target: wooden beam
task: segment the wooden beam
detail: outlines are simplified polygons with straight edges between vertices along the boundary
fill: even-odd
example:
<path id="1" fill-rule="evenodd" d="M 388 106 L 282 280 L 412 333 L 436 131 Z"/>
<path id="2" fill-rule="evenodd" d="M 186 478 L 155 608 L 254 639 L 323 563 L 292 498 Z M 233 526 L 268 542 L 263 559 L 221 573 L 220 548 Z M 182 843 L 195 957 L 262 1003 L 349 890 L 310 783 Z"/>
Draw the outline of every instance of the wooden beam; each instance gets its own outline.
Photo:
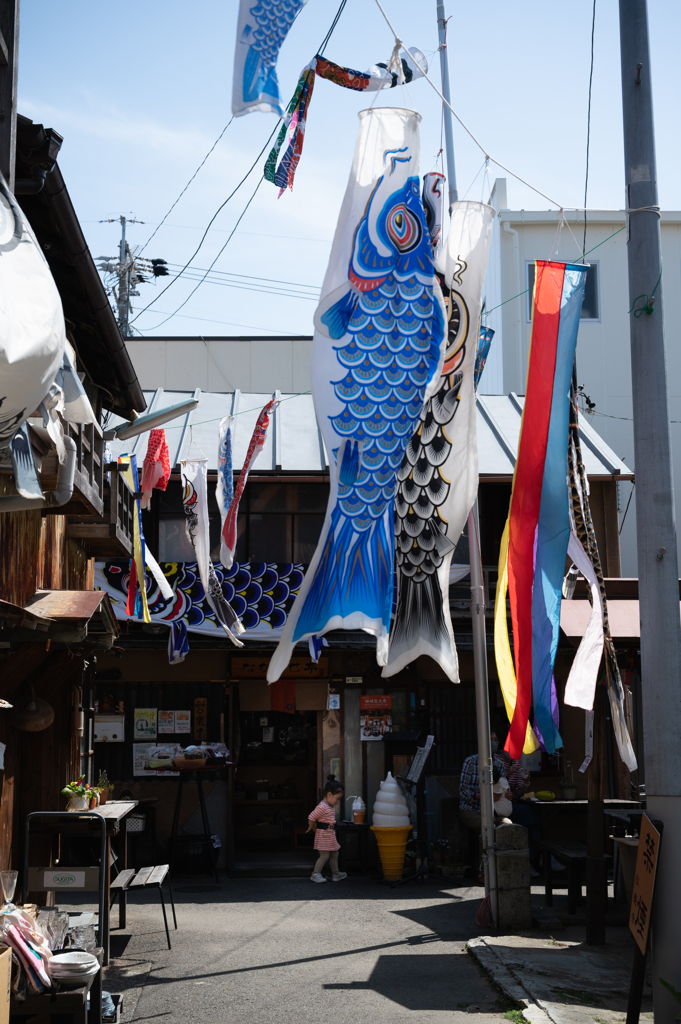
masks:
<path id="1" fill-rule="evenodd" d="M 2 678 L 0 682 L 0 699 L 7 699 L 48 657 L 44 638 L 41 642 L 23 644 L 21 648 L 0 663 Z"/>
<path id="2" fill-rule="evenodd" d="M 20 0 L 1 0 L 0 5 L 0 31 L 4 46 L 3 52 L 4 62 L 0 62 L 0 168 L 8 184 L 10 191 L 14 193 L 15 179 L 17 122 L 17 89 Z"/>

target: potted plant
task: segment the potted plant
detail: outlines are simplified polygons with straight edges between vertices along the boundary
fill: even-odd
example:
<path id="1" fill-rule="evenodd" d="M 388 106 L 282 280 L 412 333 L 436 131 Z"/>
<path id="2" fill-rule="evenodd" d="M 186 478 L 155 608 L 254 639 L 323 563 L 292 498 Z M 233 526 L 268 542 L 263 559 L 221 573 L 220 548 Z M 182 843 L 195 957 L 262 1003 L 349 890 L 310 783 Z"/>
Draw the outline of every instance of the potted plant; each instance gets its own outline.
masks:
<path id="1" fill-rule="evenodd" d="M 90 786 L 84 781 L 86 776 L 82 775 L 77 781 L 69 783 L 62 791 L 62 795 L 67 796 L 67 811 L 87 811 L 90 807 L 90 803 L 92 792 Z"/>
<path id="2" fill-rule="evenodd" d="M 563 800 L 572 800 L 576 799 L 577 789 L 576 785 L 573 780 L 565 778 L 560 780 L 559 784 L 562 791 Z"/>
<path id="3" fill-rule="evenodd" d="M 100 795 L 100 802 L 102 805 L 106 803 L 108 798 L 109 793 L 113 793 L 114 786 L 109 779 L 106 770 L 100 770 L 98 782 L 98 787 Z"/>

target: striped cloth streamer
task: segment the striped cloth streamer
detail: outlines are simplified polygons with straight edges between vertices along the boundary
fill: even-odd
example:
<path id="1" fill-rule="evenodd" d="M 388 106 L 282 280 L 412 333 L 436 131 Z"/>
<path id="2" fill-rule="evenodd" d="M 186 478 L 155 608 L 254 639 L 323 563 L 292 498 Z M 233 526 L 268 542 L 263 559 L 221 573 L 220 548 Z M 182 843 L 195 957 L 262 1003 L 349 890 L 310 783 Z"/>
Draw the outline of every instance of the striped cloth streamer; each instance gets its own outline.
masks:
<path id="1" fill-rule="evenodd" d="M 552 753 L 563 744 L 551 713 L 551 682 L 558 640 L 562 581 L 570 531 L 567 462 L 569 427 L 569 391 L 586 276 L 587 266 L 536 260 L 532 331 L 526 391 L 508 520 L 502 540 L 495 617 L 495 649 L 500 682 L 511 724 L 505 748 L 516 759 L 529 741 L 529 716 L 531 703 L 548 752 Z M 514 640 L 515 674 L 508 641 L 505 605 L 507 585 L 509 593 Z"/>

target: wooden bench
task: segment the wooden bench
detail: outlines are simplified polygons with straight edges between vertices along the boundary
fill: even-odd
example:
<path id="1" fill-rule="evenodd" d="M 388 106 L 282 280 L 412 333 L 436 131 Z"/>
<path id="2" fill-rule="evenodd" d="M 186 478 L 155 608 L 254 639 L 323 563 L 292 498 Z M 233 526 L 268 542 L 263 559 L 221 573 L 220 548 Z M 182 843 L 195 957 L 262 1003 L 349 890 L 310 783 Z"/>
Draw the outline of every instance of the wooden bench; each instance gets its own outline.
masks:
<path id="1" fill-rule="evenodd" d="M 553 856 L 558 862 L 566 866 L 568 873 L 568 914 L 576 914 L 577 905 L 582 899 L 581 887 L 582 867 L 586 867 L 587 852 L 586 843 L 575 841 L 556 842 L 546 841 L 541 841 L 537 845 L 543 852 L 545 892 L 545 900 L 546 906 L 553 906 L 553 881 L 551 860 Z"/>
<path id="2" fill-rule="evenodd" d="M 159 893 L 162 909 L 167 940 L 168 949 L 171 949 L 171 945 L 165 905 L 162 889 L 163 882 L 167 880 L 172 908 L 175 930 L 177 930 L 177 925 L 173 894 L 169 874 L 169 864 L 145 867 L 136 872 L 135 869 L 124 869 L 111 883 L 111 907 L 119 893 L 126 893 L 136 890 L 156 887 Z"/>

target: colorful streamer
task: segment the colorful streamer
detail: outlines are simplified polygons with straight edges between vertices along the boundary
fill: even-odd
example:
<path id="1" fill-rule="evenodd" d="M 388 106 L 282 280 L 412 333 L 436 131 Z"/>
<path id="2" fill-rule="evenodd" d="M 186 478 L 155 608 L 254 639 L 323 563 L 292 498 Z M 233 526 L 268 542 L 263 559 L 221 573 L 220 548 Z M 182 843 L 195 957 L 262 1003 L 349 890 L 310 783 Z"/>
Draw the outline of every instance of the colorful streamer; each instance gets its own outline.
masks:
<path id="1" fill-rule="evenodd" d="M 233 496 L 223 521 L 221 533 L 221 562 L 227 568 L 232 566 L 237 540 L 237 521 L 239 505 L 251 467 L 258 455 L 263 449 L 270 420 L 270 416 L 279 404 L 277 400 L 271 400 L 264 407 L 259 414 Z"/>
<path id="2" fill-rule="evenodd" d="M 333 456 L 329 504 L 318 546 L 267 673 L 270 683 L 278 679 L 288 663 L 295 643 L 337 629 L 363 629 L 377 637 L 377 659 L 385 665 L 392 605 L 395 495 L 403 454 L 419 422 L 423 408 L 440 381 L 445 337 L 444 306 L 434 270 L 418 175 L 420 115 L 412 111 L 385 107 L 362 111 L 354 159 L 316 314 L 312 377 L 315 408 L 328 453 Z"/>
<path id="3" fill-rule="evenodd" d="M 146 623 L 151 622 L 147 601 L 145 566 L 146 549 L 142 525 L 142 517 L 139 497 L 134 500 L 135 511 L 133 518 L 133 558 L 131 566 L 131 584 L 128 595 L 127 610 L 129 615 L 135 615 Z M 135 495 L 139 495 L 139 484 L 137 466 L 137 459 L 135 455 L 124 455 L 119 457 L 118 464 L 126 468 L 121 471 L 121 475 Z"/>
<path id="4" fill-rule="evenodd" d="M 210 556 L 209 525 L 207 494 L 207 459 L 201 459 L 181 461 L 181 475 L 183 487 L 183 505 L 186 518 L 187 535 L 196 554 L 199 573 L 207 601 L 213 611 L 218 622 L 231 641 L 237 646 L 244 646 L 235 635 L 244 631 L 244 627 L 231 606 L 225 599 Z"/>
<path id="5" fill-rule="evenodd" d="M 144 459 L 141 486 L 142 493 L 141 508 L 147 510 L 150 506 L 153 489 L 166 490 L 171 471 L 168 446 L 164 429 L 156 428 L 150 431 L 146 454 Z"/>
<path id="6" fill-rule="evenodd" d="M 392 61 L 376 64 L 363 73 L 336 64 L 318 54 L 301 73 L 296 89 L 287 109 L 284 123 L 265 164 L 264 178 L 280 187 L 280 197 L 287 186 L 292 190 L 296 170 L 302 153 L 307 117 L 316 76 L 340 86 L 357 92 L 376 91 L 394 87 L 400 83 L 398 72 L 392 69 Z M 412 46 L 400 59 L 402 75 L 405 84 L 421 77 L 428 71 L 428 64 L 423 52 Z M 278 165 L 279 155 L 286 142 L 283 156 Z"/>
<path id="7" fill-rule="evenodd" d="M 225 560 L 229 557 L 222 534 L 227 516 L 234 496 L 233 471 L 233 445 L 235 422 L 235 417 L 227 416 L 221 420 L 219 428 L 218 462 L 217 469 L 216 498 L 221 517 L 221 560 L 225 565 Z"/>
<path id="8" fill-rule="evenodd" d="M 500 555 L 495 630 L 501 641 L 496 658 L 505 704 L 513 710 L 506 748 L 513 758 L 518 758 L 526 741 L 531 703 L 547 750 L 552 753 L 563 744 L 551 714 L 551 682 L 558 640 L 562 583 L 570 530 L 567 478 L 567 449 L 569 437 L 569 393 L 587 266 L 536 261 L 532 332 L 526 391 L 508 521 Z M 504 645 L 506 578 L 508 582 L 514 640 L 515 678 L 509 663 L 508 637 Z"/>

